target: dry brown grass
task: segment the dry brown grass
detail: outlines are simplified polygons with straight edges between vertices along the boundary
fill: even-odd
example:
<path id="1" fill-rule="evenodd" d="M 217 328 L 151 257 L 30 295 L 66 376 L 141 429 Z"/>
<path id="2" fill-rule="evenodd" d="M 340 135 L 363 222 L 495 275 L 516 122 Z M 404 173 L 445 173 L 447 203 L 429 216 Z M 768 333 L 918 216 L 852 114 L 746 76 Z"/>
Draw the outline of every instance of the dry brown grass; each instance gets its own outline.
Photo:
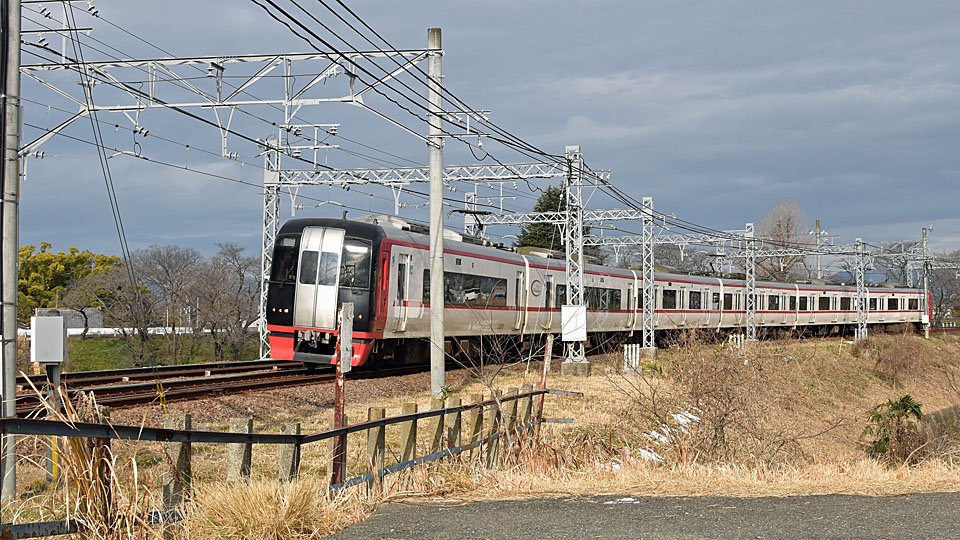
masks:
<path id="1" fill-rule="evenodd" d="M 185 509 L 188 518 L 183 525 L 185 536 L 194 540 L 221 539 L 307 540 L 324 537 L 366 517 L 375 505 L 355 490 L 331 496 L 327 496 L 327 483 L 313 476 L 290 484 L 268 481 L 228 485 L 209 485 L 200 487 Z"/>
<path id="2" fill-rule="evenodd" d="M 478 459 L 456 459 L 388 477 L 382 494 L 368 499 L 361 487 L 332 498 L 325 493 L 330 449 L 326 443 L 304 447 L 301 480 L 289 485 L 276 483 L 276 448 L 257 447 L 254 452 L 254 477 L 249 484 L 225 484 L 222 449 L 206 445 L 195 445 L 195 497 L 187 504 L 183 535 L 195 538 L 317 538 L 362 518 L 384 501 L 407 497 L 479 499 L 581 494 L 762 496 L 837 493 L 887 495 L 925 491 L 950 491 L 960 484 L 954 444 L 940 446 L 918 465 L 888 466 L 866 457 L 860 439 L 869 411 L 879 403 L 908 393 L 918 399 L 927 413 L 958 403 L 960 372 L 960 347 L 954 338 L 937 338 L 926 341 L 911 335 L 893 334 L 872 337 L 868 345 L 855 346 L 839 339 L 761 342 L 741 351 L 688 339 L 660 352 L 647 376 L 622 375 L 619 354 L 594 359 L 593 378 L 564 377 L 551 372 L 549 387 L 584 392 L 584 399 L 547 396 L 545 416 L 575 419 L 575 424 L 544 425 L 541 445 L 510 454 L 498 466 L 488 470 Z M 644 434 L 666 422 L 679 410 L 695 411 L 702 419 L 668 445 L 654 448 L 666 458 L 662 465 L 643 460 L 639 449 L 654 447 Z M 412 395 L 388 399 L 351 396 L 347 412 L 352 423 L 364 420 L 370 406 L 386 407 L 388 416 L 398 414 L 404 402 L 430 403 L 427 390 Z M 258 423 L 258 430 L 275 432 L 282 423 L 302 421 L 304 433 L 329 428 L 330 410 L 322 409 L 307 418 L 282 413 Z M 538 383 L 537 364 L 504 369 L 493 382 L 500 389 Z M 136 455 L 142 485 L 153 483 L 165 466 L 155 448 L 145 444 Z M 364 472 L 365 437 L 361 433 L 350 438 L 351 474 Z M 490 380 L 469 380 L 448 390 L 465 399 L 488 391 Z M 387 464 L 397 461 L 399 451 L 399 429 L 387 428 Z M 899 363 L 893 376 L 877 363 L 880 356 Z M 195 429 L 225 429 L 220 425 L 194 418 Z M 421 454 L 426 453 L 426 422 L 421 429 Z M 129 464 L 128 453 L 116 458 Z"/>

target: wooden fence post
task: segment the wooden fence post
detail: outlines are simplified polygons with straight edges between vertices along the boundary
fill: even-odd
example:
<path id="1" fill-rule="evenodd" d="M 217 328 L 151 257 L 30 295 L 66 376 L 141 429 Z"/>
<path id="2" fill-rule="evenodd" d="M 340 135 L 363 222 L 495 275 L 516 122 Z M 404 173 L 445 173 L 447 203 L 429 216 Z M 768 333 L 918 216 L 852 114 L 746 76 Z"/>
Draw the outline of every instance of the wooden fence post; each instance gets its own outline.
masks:
<path id="1" fill-rule="evenodd" d="M 293 482 L 297 480 L 299 473 L 301 453 L 301 446 L 300 442 L 289 444 L 284 444 L 280 446 L 279 461 L 279 478 L 280 482 Z M 297 436 L 301 436 L 301 427 L 300 423 L 294 423 L 281 427 L 281 434 L 289 434 Z"/>
<path id="2" fill-rule="evenodd" d="M 402 432 L 401 437 L 401 461 L 404 462 L 412 460 L 416 457 L 417 437 L 417 420 L 410 420 L 412 421 L 402 423 L 401 428 Z M 402 408 L 402 415 L 415 414 L 418 408 L 416 403 L 405 403 Z"/>
<path id="3" fill-rule="evenodd" d="M 367 483 L 368 494 L 380 493 L 382 478 L 381 474 L 384 467 L 385 439 L 385 426 L 381 426 L 372 428 L 368 430 L 367 444 L 368 467 L 372 478 Z M 368 421 L 380 420 L 385 418 L 386 410 L 381 407 L 370 407 L 368 410 Z"/>
<path id="4" fill-rule="evenodd" d="M 164 510 L 169 510 L 181 505 L 190 494 L 192 478 L 192 447 L 190 442 L 164 442 L 162 445 L 163 451 L 168 461 L 168 466 L 163 473 L 162 501 Z M 190 414 L 179 415 L 165 418 L 163 424 L 165 429 L 181 431 L 192 431 L 192 419 Z"/>
<path id="5" fill-rule="evenodd" d="M 462 418 L 462 412 L 458 410 L 447 414 L 445 419 L 447 436 L 446 441 L 446 446 L 448 449 L 460 446 Z M 459 408 L 462 404 L 462 399 L 458 397 L 454 398 L 448 398 L 448 407 L 453 408 Z"/>
<path id="6" fill-rule="evenodd" d="M 431 435 L 432 441 L 429 449 L 429 453 L 435 453 L 441 451 L 445 442 L 444 425 L 444 415 L 438 415 L 432 419 L 431 425 Z M 444 408 L 445 404 L 445 399 L 435 398 L 431 400 L 431 410 L 439 410 Z"/>
<path id="7" fill-rule="evenodd" d="M 490 423 L 488 431 L 488 436 L 490 440 L 488 442 L 486 460 L 486 467 L 491 469 L 496 462 L 498 457 L 499 441 L 495 439 L 501 427 L 502 419 L 501 401 L 502 391 L 496 390 L 492 397 L 494 402 L 491 406 Z"/>
<path id="8" fill-rule="evenodd" d="M 331 485 L 339 485 L 346 479 L 347 461 L 347 450 L 348 436 L 345 435 L 332 438 L 331 465 Z M 342 413 L 342 427 L 349 426 L 349 421 L 346 413 Z M 335 420 L 335 425 L 337 413 L 334 412 Z"/>
<path id="9" fill-rule="evenodd" d="M 105 523 L 113 523 L 113 517 L 112 468 L 113 462 L 111 439 L 95 439 L 93 457 L 100 490 L 102 515 Z M 103 406 L 99 408 L 100 424 L 110 424 L 110 411 L 108 407 Z"/>
<path id="10" fill-rule="evenodd" d="M 252 443 L 248 442 L 234 443 L 229 445 L 227 459 L 227 478 L 228 482 L 234 482 L 249 479 L 251 473 L 252 453 Z M 247 418 L 234 418 L 230 420 L 230 432 L 236 433 L 253 434 L 253 420 L 251 416 Z"/>
<path id="11" fill-rule="evenodd" d="M 508 455 L 516 437 L 518 406 L 518 401 L 516 397 L 518 394 L 518 388 L 509 388 L 505 396 L 511 400 L 504 404 L 506 420 L 506 428 L 504 432 L 504 436 L 501 442 L 506 455 Z"/>
<path id="12" fill-rule="evenodd" d="M 468 442 L 472 444 L 478 441 L 482 437 L 484 417 L 484 408 L 481 406 L 470 410 L 468 413 L 467 425 L 468 433 Z M 481 448 L 475 448 L 470 450 L 470 455 L 471 459 L 481 455 Z M 479 403 L 483 402 L 483 396 L 479 394 L 475 394 L 471 396 L 473 403 Z"/>
<path id="13" fill-rule="evenodd" d="M 533 400 L 532 396 L 528 395 L 520 400 L 520 423 L 525 425 L 531 421 Z M 529 394 L 533 390 L 531 385 L 527 384 L 522 386 L 520 392 L 523 394 Z"/>

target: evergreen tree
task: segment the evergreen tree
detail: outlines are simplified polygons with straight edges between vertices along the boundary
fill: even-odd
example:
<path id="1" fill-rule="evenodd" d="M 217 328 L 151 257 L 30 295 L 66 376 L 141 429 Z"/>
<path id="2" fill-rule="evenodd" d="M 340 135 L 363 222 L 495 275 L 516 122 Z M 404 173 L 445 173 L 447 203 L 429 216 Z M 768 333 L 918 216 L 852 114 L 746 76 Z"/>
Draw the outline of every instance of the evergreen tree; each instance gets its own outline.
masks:
<path id="1" fill-rule="evenodd" d="M 523 226 L 515 244 L 516 247 L 538 247 L 558 251 L 564 251 L 564 239 L 557 224 L 535 223 Z M 550 186 L 539 197 L 534 207 L 533 212 L 552 212 L 565 211 L 566 203 L 563 190 L 560 186 Z"/>
<path id="2" fill-rule="evenodd" d="M 556 224 L 540 223 L 523 225 L 514 247 L 538 247 L 561 252 L 565 251 L 565 239 L 560 229 Z M 534 206 L 533 212 L 562 212 L 566 210 L 566 197 L 562 186 L 549 186 L 540 196 Z M 605 258 L 603 253 L 598 246 L 586 246 L 585 253 L 588 262 L 602 264 Z M 590 227 L 584 226 L 584 236 L 590 235 Z"/>

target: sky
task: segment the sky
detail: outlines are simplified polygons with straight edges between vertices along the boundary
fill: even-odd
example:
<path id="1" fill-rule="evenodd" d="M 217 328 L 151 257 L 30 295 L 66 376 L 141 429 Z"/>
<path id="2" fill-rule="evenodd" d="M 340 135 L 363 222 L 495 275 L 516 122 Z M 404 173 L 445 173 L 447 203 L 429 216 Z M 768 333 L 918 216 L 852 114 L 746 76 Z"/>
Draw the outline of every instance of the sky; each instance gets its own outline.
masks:
<path id="1" fill-rule="evenodd" d="M 398 49 L 424 48 L 428 26 L 443 28 L 444 85 L 473 108 L 489 110 L 495 124 L 550 153 L 561 154 L 565 145 L 580 145 L 591 168 L 611 170 L 612 181 L 636 199 L 653 195 L 658 210 L 715 229 L 741 229 L 746 222 L 757 222 L 776 201 L 792 199 L 842 244 L 859 237 L 871 242 L 919 238 L 921 227 L 935 225 L 929 241 L 933 250 L 960 250 L 960 181 L 960 2 L 831 1 L 785 2 L 768 0 L 715 2 L 488 0 L 460 2 L 361 0 L 347 4 Z M 218 129 L 169 110 L 148 110 L 138 119 L 149 135 L 133 135 L 131 120 L 117 113 L 98 114 L 112 178 L 127 242 L 132 250 L 156 244 L 181 244 L 209 253 L 221 242 L 239 243 L 256 255 L 260 245 L 262 160 L 255 145 L 234 136 L 227 141 L 238 160 L 221 159 Z M 312 51 L 311 47 L 249 0 L 180 1 L 105 0 L 93 2 L 103 18 L 91 18 L 79 3 L 76 24 L 94 28 L 82 50 L 87 61 L 115 55 L 142 59 L 166 56 L 145 41 L 179 57 Z M 119 253 L 119 241 L 95 147 L 91 123 L 84 119 L 39 147 L 43 158 L 29 158 L 22 187 L 21 243 Z M 335 167 L 423 166 L 428 158 L 424 142 L 356 106 L 325 103 L 302 113 L 310 123 L 339 123 L 338 135 L 325 140 L 341 147 L 320 152 L 323 163 Z M 349 206 L 349 215 L 394 211 L 391 190 L 366 186 L 348 191 L 330 187 L 301 189 L 298 215 L 339 216 L 343 210 L 328 199 Z M 24 141 L 33 140 L 79 107 L 31 79 L 24 79 Z M 283 119 L 281 111 L 261 105 L 235 115 L 231 128 L 252 138 L 268 138 Z M 374 94 L 368 103 L 419 133 L 427 131 L 422 121 Z M 538 193 L 521 182 L 504 202 L 506 209 L 528 211 Z M 446 164 L 477 163 L 466 144 L 451 138 L 446 142 Z M 42 78 L 83 99 L 76 73 L 44 72 Z M 423 197 L 403 193 L 401 216 L 422 220 L 428 214 Z M 309 12 L 344 36 L 349 34 L 317 0 L 299 0 Z M 487 138 L 483 149 L 507 164 L 532 160 Z M 99 104 L 123 103 L 123 97 L 97 85 L 93 100 Z M 590 208 L 616 208 L 622 205 L 588 191 Z M 278 97 L 282 90 L 274 80 L 256 88 L 257 97 Z M 238 84 L 251 68 L 228 67 L 229 83 Z M 321 88 L 328 96 L 343 93 L 344 76 Z M 23 28 L 35 28 L 43 16 L 28 9 Z M 119 78 L 141 85 L 142 74 L 125 71 Z M 211 84 L 200 69 L 191 74 L 198 86 Z M 363 49 L 370 49 L 353 33 L 347 40 Z M 320 67 L 303 65 L 302 81 Z M 45 35 L 53 49 L 61 46 L 55 34 Z M 24 65 L 44 61 L 25 52 Z M 284 197 L 282 214 L 290 217 L 290 198 Z M 210 109 L 196 109 L 195 114 L 212 120 Z M 462 192 L 449 192 L 450 200 L 462 200 Z M 450 227 L 463 222 L 453 213 Z"/>

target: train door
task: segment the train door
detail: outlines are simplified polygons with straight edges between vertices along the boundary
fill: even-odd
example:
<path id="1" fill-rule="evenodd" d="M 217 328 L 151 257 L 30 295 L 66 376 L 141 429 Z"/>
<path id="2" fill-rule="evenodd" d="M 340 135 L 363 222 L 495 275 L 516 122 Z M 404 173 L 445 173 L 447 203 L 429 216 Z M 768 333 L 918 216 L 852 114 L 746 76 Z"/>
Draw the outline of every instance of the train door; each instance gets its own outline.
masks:
<path id="1" fill-rule="evenodd" d="M 294 310 L 294 326 L 334 330 L 336 325 L 338 303 L 340 260 L 345 234 L 344 230 L 319 227 L 308 227 L 302 232 L 299 271 Z"/>
<path id="2" fill-rule="evenodd" d="M 544 304 L 546 321 L 542 328 L 549 331 L 552 327 L 553 317 L 553 307 L 554 300 L 553 296 L 554 292 L 553 276 L 549 275 L 545 275 L 545 285 Z"/>
<path id="3" fill-rule="evenodd" d="M 633 282 L 627 287 L 627 310 L 629 311 L 628 320 L 625 327 L 631 329 L 631 334 L 636 328 L 636 324 L 638 316 L 639 292 L 638 277 L 636 271 L 631 270 L 633 277 Z"/>
<path id="4" fill-rule="evenodd" d="M 401 332 L 405 331 L 409 312 L 409 282 L 410 264 L 411 258 L 410 254 L 399 254 L 398 258 L 399 260 L 397 267 L 397 286 L 395 299 L 397 308 L 397 331 Z"/>
<path id="5" fill-rule="evenodd" d="M 522 335 L 525 331 L 529 305 L 529 262 L 526 256 L 523 256 L 525 268 L 523 271 L 518 271 L 516 281 L 515 304 L 517 307 L 517 317 L 515 327 Z"/>

